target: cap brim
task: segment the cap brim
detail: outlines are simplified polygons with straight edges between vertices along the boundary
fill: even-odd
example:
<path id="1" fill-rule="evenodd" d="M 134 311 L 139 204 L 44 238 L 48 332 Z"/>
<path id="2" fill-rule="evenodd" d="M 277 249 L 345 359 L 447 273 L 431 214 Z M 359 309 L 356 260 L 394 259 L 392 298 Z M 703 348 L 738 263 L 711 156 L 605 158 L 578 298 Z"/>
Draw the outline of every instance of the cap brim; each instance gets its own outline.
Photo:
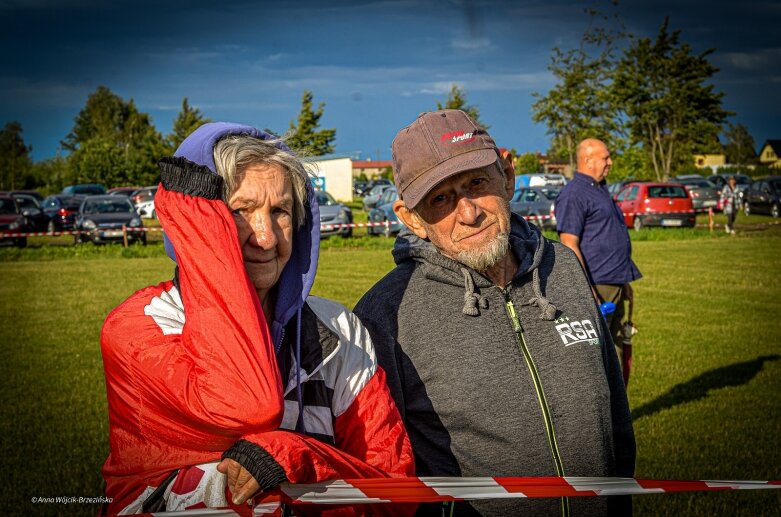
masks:
<path id="1" fill-rule="evenodd" d="M 499 156 L 494 148 L 480 149 L 455 156 L 436 166 L 418 177 L 401 192 L 401 197 L 407 207 L 413 208 L 439 183 L 451 177 L 460 173 L 488 166 L 496 162 Z"/>

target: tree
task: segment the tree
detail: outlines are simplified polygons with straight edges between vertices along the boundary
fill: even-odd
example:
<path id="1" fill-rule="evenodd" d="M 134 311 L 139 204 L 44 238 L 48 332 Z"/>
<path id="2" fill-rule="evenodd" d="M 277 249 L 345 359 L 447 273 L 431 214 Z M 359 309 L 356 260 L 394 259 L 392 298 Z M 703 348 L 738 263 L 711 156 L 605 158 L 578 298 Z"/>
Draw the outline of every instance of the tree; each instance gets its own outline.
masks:
<path id="1" fill-rule="evenodd" d="M 74 120 L 74 127 L 61 143 L 65 149 L 71 151 L 68 160 L 71 180 L 75 182 L 100 182 L 110 186 L 122 184 L 148 184 L 156 181 L 159 176 L 156 161 L 169 152 L 161 135 L 155 128 L 149 115 L 138 111 L 133 100 L 126 101 L 101 85 L 87 100 L 85 106 Z"/>
<path id="2" fill-rule="evenodd" d="M 476 106 L 467 104 L 466 94 L 457 84 L 453 83 L 447 98 L 444 104 L 437 102 L 437 110 L 450 109 L 454 109 L 461 110 L 468 114 L 476 124 L 486 130 L 491 127 L 480 121 L 479 110 Z"/>
<path id="3" fill-rule="evenodd" d="M 182 107 L 174 121 L 171 133 L 166 138 L 166 143 L 172 155 L 175 151 L 184 140 L 188 136 L 199 127 L 205 123 L 211 122 L 211 120 L 203 116 L 198 108 L 193 108 L 189 105 L 188 98 L 184 97 L 182 103 Z"/>
<path id="4" fill-rule="evenodd" d="M 518 156 L 515 161 L 515 168 L 516 174 L 532 174 L 540 172 L 540 162 L 538 156 L 534 153 L 528 152 Z"/>
<path id="5" fill-rule="evenodd" d="M 590 8 L 585 10 L 590 19 L 589 26 L 582 36 L 579 47 L 565 51 L 555 46 L 549 67 L 558 83 L 544 96 L 534 93 L 536 100 L 532 107 L 532 120 L 537 123 L 545 123 L 552 138 L 551 148 L 548 152 L 549 156 L 568 160 L 571 167 L 575 168 L 577 144 L 583 139 L 591 137 L 601 139 L 612 149 L 616 150 L 623 145 L 620 120 L 610 95 L 610 86 L 615 65 L 615 43 L 624 36 L 620 28 L 612 28 L 601 25 L 612 20 L 611 24 L 618 23 L 617 16 L 608 16 Z"/>
<path id="6" fill-rule="evenodd" d="M 313 110 L 313 93 L 305 90 L 302 99 L 302 105 L 296 124 L 291 120 L 287 138 L 288 145 L 295 150 L 299 150 L 310 156 L 321 156 L 334 152 L 333 140 L 335 140 L 336 128 L 317 130 L 324 110 L 325 103 L 320 103 L 317 109 Z"/>
<path id="7" fill-rule="evenodd" d="M 756 160 L 755 143 L 753 138 L 744 124 L 735 124 L 729 123 L 725 136 L 727 141 L 726 148 L 727 162 L 738 167 L 750 164 L 755 164 Z"/>
<path id="8" fill-rule="evenodd" d="M 680 30 L 668 32 L 669 19 L 665 19 L 655 40 L 644 38 L 633 41 L 620 58 L 614 78 L 612 91 L 615 101 L 626 119 L 633 143 L 640 143 L 649 157 L 657 180 L 666 181 L 677 166 L 690 163 L 692 154 L 695 150 L 712 147 L 729 112 L 723 109 L 721 103 L 724 94 L 715 92 L 713 86 L 705 83 L 718 71 L 707 59 L 713 48 L 696 55 L 688 44 L 681 41 Z"/>
<path id="9" fill-rule="evenodd" d="M 0 190 L 12 190 L 25 186 L 26 178 L 30 170 L 32 163 L 30 156 L 32 147 L 25 144 L 22 134 L 22 125 L 17 121 L 10 121 L 0 132 Z"/>

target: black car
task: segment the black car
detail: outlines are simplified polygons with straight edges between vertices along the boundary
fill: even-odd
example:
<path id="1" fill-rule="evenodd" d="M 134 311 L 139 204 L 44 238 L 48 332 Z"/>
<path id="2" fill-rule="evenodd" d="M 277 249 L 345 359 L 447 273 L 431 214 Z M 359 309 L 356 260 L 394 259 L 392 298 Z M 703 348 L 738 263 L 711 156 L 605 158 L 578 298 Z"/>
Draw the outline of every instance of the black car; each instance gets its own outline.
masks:
<path id="1" fill-rule="evenodd" d="M 27 222 L 28 231 L 42 231 L 47 229 L 49 219 L 43 211 L 37 199 L 31 195 L 14 193 L 12 196 L 15 200 Z"/>
<path id="2" fill-rule="evenodd" d="M 10 195 L 6 193 L 0 193 L 0 243 L 11 243 L 21 248 L 27 245 L 27 237 L 15 237 L 5 236 L 9 234 L 27 233 L 26 221 L 14 198 Z"/>
<path id="3" fill-rule="evenodd" d="M 111 241 L 123 241 L 126 232 L 129 242 L 140 242 L 146 245 L 146 234 L 140 217 L 131 201 L 125 196 L 100 195 L 102 196 L 87 196 L 82 203 L 75 224 L 75 229 L 80 232 L 75 235 L 75 242 L 79 243 L 89 240 L 96 244 L 100 244 Z"/>
<path id="4" fill-rule="evenodd" d="M 41 204 L 44 212 L 48 219 L 47 228 L 48 232 L 60 231 L 73 229 L 75 220 L 84 197 L 84 196 L 63 195 L 60 194 L 47 197 Z"/>
<path id="5" fill-rule="evenodd" d="M 775 218 L 779 218 L 781 206 L 781 176 L 772 176 L 756 181 L 752 182 L 744 192 L 744 199 L 743 208 L 746 215 L 754 213 L 761 213 L 768 214 Z"/>

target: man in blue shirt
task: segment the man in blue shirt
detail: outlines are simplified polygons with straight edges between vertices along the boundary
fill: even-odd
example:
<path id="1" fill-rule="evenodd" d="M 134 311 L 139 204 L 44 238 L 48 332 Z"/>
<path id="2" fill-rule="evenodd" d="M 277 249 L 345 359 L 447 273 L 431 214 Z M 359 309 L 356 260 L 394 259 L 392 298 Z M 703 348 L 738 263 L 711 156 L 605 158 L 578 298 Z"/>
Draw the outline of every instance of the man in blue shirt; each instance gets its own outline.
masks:
<path id="1" fill-rule="evenodd" d="M 631 243 L 621 210 L 614 202 L 605 185 L 605 180 L 612 164 L 609 151 L 604 143 L 595 139 L 586 139 L 579 144 L 577 154 L 577 168 L 573 180 L 563 188 L 556 201 L 557 229 L 562 243 L 573 250 L 582 264 L 591 283 L 597 303 L 608 301 L 616 304 L 616 311 L 608 317 L 608 324 L 618 355 L 620 364 L 624 365 L 621 333 L 624 314 L 624 301 L 633 297 L 630 282 L 642 277 L 631 258 Z"/>

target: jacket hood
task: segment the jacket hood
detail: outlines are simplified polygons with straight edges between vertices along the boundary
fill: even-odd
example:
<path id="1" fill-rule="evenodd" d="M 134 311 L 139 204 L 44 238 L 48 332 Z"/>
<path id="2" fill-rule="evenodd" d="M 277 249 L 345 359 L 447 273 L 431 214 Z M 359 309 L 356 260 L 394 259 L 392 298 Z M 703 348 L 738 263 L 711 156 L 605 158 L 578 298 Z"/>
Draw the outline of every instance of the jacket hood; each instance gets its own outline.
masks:
<path id="1" fill-rule="evenodd" d="M 313 187 L 310 181 L 307 181 L 305 207 L 306 221 L 295 229 L 293 236 L 292 254 L 277 283 L 274 320 L 268 323 L 274 344 L 278 347 L 281 342 L 285 324 L 303 307 L 314 282 L 318 262 L 320 238 L 319 211 Z M 207 167 L 216 174 L 216 169 L 213 157 L 213 149 L 217 141 L 227 135 L 248 135 L 264 140 L 274 140 L 278 137 L 251 126 L 225 122 L 203 124 L 183 141 L 175 153 L 174 157 L 182 157 L 197 164 Z M 175 252 L 170 242 L 166 239 L 165 244 L 167 254 L 176 262 Z M 276 147 L 292 154 L 291 150 L 281 142 L 274 142 Z"/>
<path id="2" fill-rule="evenodd" d="M 479 316 L 479 307 L 487 308 L 487 301 L 479 293 L 480 289 L 489 288 L 495 286 L 488 278 L 466 266 L 440 253 L 431 242 L 420 238 L 405 227 L 400 232 L 394 245 L 393 254 L 396 265 L 411 260 L 419 263 L 426 278 L 435 281 L 456 286 L 463 286 L 465 290 L 465 301 L 463 313 L 472 316 Z M 509 240 L 509 247 L 519 262 L 518 268 L 513 276 L 513 281 L 529 273 L 533 273 L 533 288 L 536 295 L 526 304 L 540 307 L 542 319 L 553 319 L 556 309 L 541 292 L 538 269 L 548 244 L 539 229 L 529 224 L 521 217 L 512 213 Z"/>

